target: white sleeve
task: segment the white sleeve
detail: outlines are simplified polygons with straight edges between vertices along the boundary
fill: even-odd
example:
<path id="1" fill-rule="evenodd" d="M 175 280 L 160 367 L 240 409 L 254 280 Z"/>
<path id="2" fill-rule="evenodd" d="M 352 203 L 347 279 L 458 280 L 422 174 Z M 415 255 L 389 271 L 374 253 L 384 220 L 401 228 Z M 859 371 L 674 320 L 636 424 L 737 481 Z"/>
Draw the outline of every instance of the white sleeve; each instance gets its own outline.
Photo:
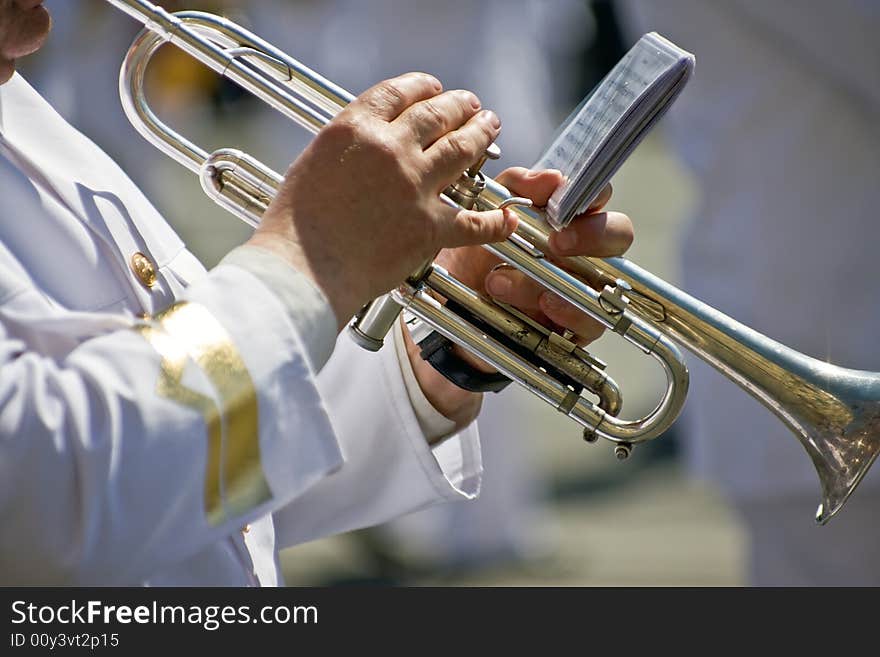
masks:
<path id="1" fill-rule="evenodd" d="M 223 263 L 185 293 L 183 301 L 140 328 L 120 328 L 84 340 L 75 335 L 76 323 L 50 322 L 39 304 L 16 304 L 29 294 L 40 295 L 34 287 L 0 295 L 0 579 L 3 583 L 108 584 L 143 580 L 164 566 L 178 562 L 251 521 L 285 505 L 341 465 L 341 455 L 317 385 L 315 370 L 323 357 L 320 348 L 309 348 L 281 299 L 253 274 L 239 267 Z M 329 308 L 318 305 L 302 309 L 310 332 L 335 321 Z M 73 347 L 58 355 L 40 347 L 47 324 Z"/>
<path id="2" fill-rule="evenodd" d="M 401 322 L 397 322 L 392 329 L 392 337 L 408 397 L 413 408 L 420 428 L 428 440 L 429 444 L 434 445 L 453 434 L 456 426 L 454 422 L 435 409 L 423 392 L 410 362 L 403 333 L 404 329 Z"/>
<path id="3" fill-rule="evenodd" d="M 479 439 L 476 422 L 430 449 L 411 404 L 396 351 L 390 338 L 378 353 L 369 353 L 358 347 L 345 335 L 341 335 L 331 358 L 318 377 L 319 388 L 326 400 L 345 462 L 341 469 L 327 477 L 275 514 L 276 539 L 280 548 L 325 536 L 377 524 L 441 501 L 472 499 L 478 495 L 482 470 Z"/>

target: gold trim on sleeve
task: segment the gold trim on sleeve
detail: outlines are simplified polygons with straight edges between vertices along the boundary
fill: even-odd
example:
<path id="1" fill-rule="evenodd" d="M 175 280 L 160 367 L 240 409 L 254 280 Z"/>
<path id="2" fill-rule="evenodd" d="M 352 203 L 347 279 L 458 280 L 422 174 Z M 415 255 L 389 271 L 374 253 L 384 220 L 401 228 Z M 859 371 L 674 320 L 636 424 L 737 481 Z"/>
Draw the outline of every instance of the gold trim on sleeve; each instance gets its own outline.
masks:
<path id="1" fill-rule="evenodd" d="M 257 396 L 251 377 L 237 349 L 223 326 L 201 305 L 182 301 L 153 317 L 153 324 L 137 328 L 162 358 L 157 393 L 201 413 L 207 428 L 207 447 L 204 498 L 205 513 L 210 524 L 215 526 L 254 507 L 272 497 L 261 463 L 259 441 L 259 418 Z M 220 403 L 183 385 L 182 378 L 187 360 L 194 362 L 210 381 Z"/>

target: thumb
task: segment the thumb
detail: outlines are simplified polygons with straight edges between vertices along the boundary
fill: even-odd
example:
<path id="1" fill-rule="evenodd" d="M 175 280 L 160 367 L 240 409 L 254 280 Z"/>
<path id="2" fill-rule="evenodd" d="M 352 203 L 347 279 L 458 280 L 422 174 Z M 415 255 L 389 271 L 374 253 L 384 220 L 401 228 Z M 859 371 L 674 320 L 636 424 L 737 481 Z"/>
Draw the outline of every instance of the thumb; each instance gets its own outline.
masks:
<path id="1" fill-rule="evenodd" d="M 512 167 L 500 173 L 494 180 L 506 187 L 512 194 L 529 198 L 539 207 L 545 206 L 553 193 L 562 182 L 563 177 L 560 171 L 553 169 L 531 170 L 520 167 Z"/>
<path id="2" fill-rule="evenodd" d="M 451 248 L 484 244 L 503 241 L 513 233 L 517 225 L 516 215 L 510 209 L 479 212 L 470 210 L 457 210 L 453 208 L 445 207 L 437 231 L 440 248 Z"/>

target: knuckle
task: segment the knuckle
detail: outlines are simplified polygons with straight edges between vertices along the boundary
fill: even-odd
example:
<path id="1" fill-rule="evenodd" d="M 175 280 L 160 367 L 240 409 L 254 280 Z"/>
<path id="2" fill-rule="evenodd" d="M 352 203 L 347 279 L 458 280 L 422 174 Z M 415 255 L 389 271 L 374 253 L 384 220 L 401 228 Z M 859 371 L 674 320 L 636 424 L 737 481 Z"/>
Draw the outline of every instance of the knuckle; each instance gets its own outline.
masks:
<path id="1" fill-rule="evenodd" d="M 396 105 L 405 101 L 406 96 L 402 88 L 399 79 L 389 79 L 381 82 L 378 88 L 384 100 Z"/>
<path id="2" fill-rule="evenodd" d="M 418 184 L 418 177 L 411 175 L 407 164 L 408 160 L 403 142 L 397 136 L 379 133 L 372 135 L 365 147 L 369 155 L 372 168 L 377 171 L 381 171 L 390 183 L 400 190 L 408 199 L 411 195 L 410 188 Z"/>
<path id="3" fill-rule="evenodd" d="M 371 136 L 370 143 L 371 148 L 381 159 L 389 161 L 395 161 L 399 158 L 400 142 L 391 135 L 380 132 L 376 132 Z"/>
<path id="4" fill-rule="evenodd" d="M 443 218 L 433 215 L 429 215 L 427 220 L 423 222 L 422 231 L 424 238 L 423 243 L 426 248 L 430 250 L 432 255 L 438 250 L 447 246 L 441 238 L 445 222 Z"/>
<path id="5" fill-rule="evenodd" d="M 473 225 L 473 218 L 470 212 L 462 211 L 457 214 L 454 219 L 453 225 L 456 231 L 460 236 L 465 234 L 469 235 L 472 233 Z"/>
<path id="6" fill-rule="evenodd" d="M 370 91 L 365 94 L 362 98 L 371 113 L 376 114 L 380 114 L 389 107 L 398 107 L 402 104 L 405 104 L 405 95 L 399 81 L 395 79 L 389 79 L 383 81 L 378 84 Z"/>
<path id="7" fill-rule="evenodd" d="M 447 154 L 450 159 L 457 160 L 467 159 L 471 152 L 469 141 L 461 132 L 448 134 L 445 140 Z"/>
<path id="8" fill-rule="evenodd" d="M 484 233 L 484 224 L 481 217 L 478 213 L 470 212 L 465 213 L 463 218 L 464 224 L 463 228 L 468 234 L 476 236 Z"/>
<path id="9" fill-rule="evenodd" d="M 358 135 L 361 129 L 361 122 L 358 116 L 352 113 L 344 114 L 340 114 L 327 124 L 322 130 L 324 134 L 335 139 L 339 139 L 345 141 L 351 141 Z"/>
<path id="10" fill-rule="evenodd" d="M 420 105 L 419 113 L 416 120 L 433 128 L 445 129 L 447 125 L 447 118 L 434 101 L 430 99 L 422 102 Z"/>

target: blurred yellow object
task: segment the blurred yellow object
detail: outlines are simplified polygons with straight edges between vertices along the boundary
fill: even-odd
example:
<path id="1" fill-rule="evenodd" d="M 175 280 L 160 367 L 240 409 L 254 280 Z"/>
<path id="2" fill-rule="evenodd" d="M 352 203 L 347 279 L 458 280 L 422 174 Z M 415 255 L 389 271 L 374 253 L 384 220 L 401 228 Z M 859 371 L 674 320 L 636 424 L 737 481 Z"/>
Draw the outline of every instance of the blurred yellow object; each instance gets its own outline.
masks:
<path id="1" fill-rule="evenodd" d="M 211 70 L 176 47 L 166 47 L 160 49 L 153 58 L 153 67 L 147 76 L 146 83 L 150 93 L 155 95 L 157 106 L 164 110 L 173 111 L 195 103 L 200 104 L 207 103 L 217 91 L 222 79 L 214 74 Z"/>
<path id="2" fill-rule="evenodd" d="M 218 91 L 223 79 L 217 76 L 208 68 L 176 47 L 167 47 L 159 50 L 154 56 L 152 62 L 154 67 L 147 75 L 146 84 L 151 94 L 155 94 L 157 106 L 172 112 L 193 103 L 201 104 L 209 102 Z M 184 9 L 197 9 L 219 14 L 223 14 L 229 3 L 215 0 L 164 0 L 156 3 L 169 11 L 176 11 Z"/>

